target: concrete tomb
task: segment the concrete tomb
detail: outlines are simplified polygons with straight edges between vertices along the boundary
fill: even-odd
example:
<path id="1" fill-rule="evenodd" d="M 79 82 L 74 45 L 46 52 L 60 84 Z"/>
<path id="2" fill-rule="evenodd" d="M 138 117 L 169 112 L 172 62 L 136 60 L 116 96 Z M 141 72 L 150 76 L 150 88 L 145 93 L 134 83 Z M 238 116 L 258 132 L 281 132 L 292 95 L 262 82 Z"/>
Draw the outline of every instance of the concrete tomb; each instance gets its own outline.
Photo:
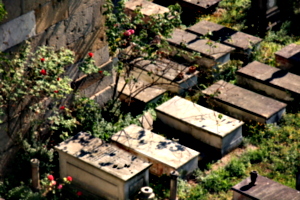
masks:
<path id="1" fill-rule="evenodd" d="M 295 44 L 292 44 L 288 45 L 283 48 L 275 53 L 275 56 L 276 62 L 279 68 L 284 70 L 288 70 L 294 73 L 300 74 L 300 68 L 299 70 L 300 60 L 300 45 Z"/>
<path id="2" fill-rule="evenodd" d="M 132 71 L 135 77 L 139 77 L 141 79 L 165 89 L 174 93 L 182 93 L 186 90 L 194 86 L 198 83 L 198 71 L 192 72 L 194 73 L 189 73 L 188 67 L 177 63 L 167 59 L 158 59 L 154 61 L 147 60 L 141 59 L 137 59 L 131 62 L 136 67 Z M 182 77 L 178 78 L 179 75 L 182 75 Z"/>
<path id="3" fill-rule="evenodd" d="M 214 40 L 226 45 L 234 47 L 237 50 L 241 51 L 241 50 L 248 54 L 249 54 L 254 47 L 258 46 L 258 45 L 262 40 L 262 39 L 242 32 L 236 31 L 230 28 L 228 28 L 218 24 L 204 20 L 201 20 L 201 21 L 190 27 L 186 30 L 194 34 L 202 36 L 206 36 Z"/>
<path id="4" fill-rule="evenodd" d="M 300 97 L 300 76 L 290 73 L 284 70 L 279 69 L 256 61 L 253 62 L 244 67 L 240 69 L 236 72 L 237 82 L 238 85 L 255 90 L 262 91 L 268 95 L 283 101 L 292 101 L 296 97 Z"/>
<path id="5" fill-rule="evenodd" d="M 157 118 L 165 124 L 169 126 L 174 129 L 178 130 L 185 134 L 189 134 L 196 139 L 213 147 L 220 150 L 221 154 L 223 155 L 235 148 L 242 142 L 242 128 L 243 122 L 233 118 L 227 116 L 220 113 L 204 107 L 182 98 L 177 96 L 176 96 L 156 108 Z"/>
<path id="6" fill-rule="evenodd" d="M 251 177 L 249 177 L 245 179 L 231 188 L 233 191 L 233 200 L 300 200 L 300 192 L 296 190 L 281 184 L 263 176 L 257 175 L 257 176 L 256 180 L 254 184 L 251 183 Z"/>
<path id="7" fill-rule="evenodd" d="M 172 34 L 171 38 L 167 39 L 170 45 L 174 46 L 173 50 L 171 54 L 173 56 L 178 55 L 180 50 L 184 49 L 189 52 L 188 54 L 183 56 L 187 61 L 191 62 L 195 62 L 201 67 L 212 68 L 219 64 L 227 63 L 230 59 L 230 54 L 235 48 L 206 39 L 199 39 L 199 36 L 195 34 L 179 29 L 175 29 Z M 192 52 L 199 53 L 201 57 L 191 58 Z"/>
<path id="8" fill-rule="evenodd" d="M 280 120 L 285 111 L 287 105 L 286 104 L 268 97 L 264 96 L 221 80 L 202 91 L 205 96 L 215 105 L 230 115 L 244 121 L 255 121 L 263 123 L 274 123 Z"/>
<path id="9" fill-rule="evenodd" d="M 150 163 L 142 160 L 115 146 L 104 142 L 100 139 L 94 137 L 88 133 L 80 132 L 80 133 L 61 143 L 54 148 L 59 152 L 60 174 L 61 177 L 72 176 L 74 184 L 87 191 L 93 194 L 106 199 L 130 200 L 138 192 L 141 187 L 148 185 L 149 177 L 149 171 Z"/>
<path id="10" fill-rule="evenodd" d="M 135 15 L 134 10 L 139 7 L 141 7 L 141 13 L 145 16 L 145 20 L 147 21 L 150 20 L 149 16 L 157 14 L 161 14 L 168 13 L 169 11 L 169 9 L 163 6 L 161 6 L 159 5 L 146 0 L 130 0 L 126 2 L 125 3 L 125 13 L 130 16 L 134 17 Z"/>
<path id="11" fill-rule="evenodd" d="M 146 82 L 140 79 L 136 81 L 132 80 L 126 82 L 122 76 L 119 80 L 117 88 L 119 93 L 121 93 L 120 98 L 121 100 L 126 102 L 129 103 L 137 103 L 145 105 L 145 104 L 150 103 L 154 103 L 158 101 L 166 91 L 166 90 L 162 88 L 157 85 Z"/>
<path id="12" fill-rule="evenodd" d="M 198 157 L 199 153 L 174 141 L 169 140 L 164 137 L 154 133 L 149 130 L 144 129 L 136 125 L 130 125 L 112 136 L 112 141 L 118 146 L 128 151 L 143 160 L 151 162 L 153 164 L 150 169 L 150 173 L 155 175 L 160 176 L 164 174 L 170 175 L 172 171 L 176 170 L 181 173 L 181 175 L 189 174 L 198 167 Z"/>

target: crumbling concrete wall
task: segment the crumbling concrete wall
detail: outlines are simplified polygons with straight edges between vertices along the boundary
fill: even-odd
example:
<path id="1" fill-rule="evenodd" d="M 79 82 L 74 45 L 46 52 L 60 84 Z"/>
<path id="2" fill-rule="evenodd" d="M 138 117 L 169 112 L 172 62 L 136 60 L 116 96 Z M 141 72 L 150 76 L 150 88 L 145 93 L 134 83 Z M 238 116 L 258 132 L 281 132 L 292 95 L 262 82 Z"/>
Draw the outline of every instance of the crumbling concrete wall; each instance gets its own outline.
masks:
<path id="1" fill-rule="evenodd" d="M 0 22 L 0 51 L 18 51 L 19 47 L 27 40 L 30 40 L 33 48 L 42 45 L 52 46 L 56 49 L 63 47 L 71 49 L 75 52 L 77 63 L 67 68 L 65 73 L 73 80 L 73 84 L 78 89 L 80 94 L 94 99 L 102 105 L 110 99 L 113 93 L 114 84 L 112 76 L 104 76 L 99 74 L 85 75 L 78 70 L 78 64 L 83 57 L 89 52 L 93 52 L 96 63 L 99 67 L 99 71 L 106 70 L 112 74 L 112 61 L 109 56 L 108 47 L 105 37 L 103 10 L 103 5 L 106 0 L 2 0 L 8 13 L 7 18 Z M 14 151 L 16 146 L 11 137 L 15 137 L 14 133 L 7 134 L 7 122 L 0 124 L 0 176 Z M 26 126 L 20 122 L 21 118 L 17 118 L 13 121 L 15 129 L 16 133 L 21 126 L 23 131 L 28 130 Z"/>

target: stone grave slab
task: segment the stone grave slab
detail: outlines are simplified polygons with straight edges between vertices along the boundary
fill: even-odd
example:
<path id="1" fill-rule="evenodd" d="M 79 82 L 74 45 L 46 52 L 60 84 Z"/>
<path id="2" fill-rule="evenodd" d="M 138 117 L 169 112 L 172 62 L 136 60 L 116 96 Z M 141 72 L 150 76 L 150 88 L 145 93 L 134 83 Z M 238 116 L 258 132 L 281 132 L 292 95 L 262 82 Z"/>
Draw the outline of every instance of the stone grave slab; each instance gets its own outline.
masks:
<path id="1" fill-rule="evenodd" d="M 275 56 L 276 62 L 279 68 L 285 70 L 289 70 L 293 72 L 299 73 L 300 71 L 299 67 L 300 63 L 300 45 L 295 44 L 291 44 L 286 46 L 285 47 L 275 53 Z"/>
<path id="2" fill-rule="evenodd" d="M 292 101 L 296 97 L 300 97 L 300 76 L 290 73 L 284 70 L 281 70 L 277 68 L 261 63 L 257 61 L 253 61 L 253 62 L 244 67 L 240 69 L 236 72 L 237 82 L 238 85 L 255 90 L 262 91 L 270 96 L 280 100 L 287 101 Z"/>
<path id="3" fill-rule="evenodd" d="M 190 88 L 194 86 L 198 83 L 198 70 L 193 73 L 189 73 L 188 67 L 185 66 L 167 59 L 158 59 L 153 62 L 149 60 L 137 59 L 131 62 L 136 67 L 133 71 L 134 76 L 146 81 L 146 82 L 153 83 L 158 86 L 174 93 L 182 94 L 185 90 Z M 181 80 L 177 78 L 180 72 L 183 76 Z"/>
<path id="4" fill-rule="evenodd" d="M 112 136 L 112 140 L 115 144 L 124 149 L 137 156 L 143 160 L 151 162 L 153 164 L 150 169 L 150 173 L 159 176 L 165 174 L 169 175 L 172 171 L 176 170 L 183 175 L 190 173 L 198 167 L 198 157 L 199 153 L 174 141 L 169 140 L 162 136 L 154 133 L 149 130 L 144 129 L 136 125 L 130 125 Z"/>
<path id="5" fill-rule="evenodd" d="M 255 121 L 263 123 L 274 123 L 280 120 L 285 111 L 287 105 L 286 104 L 268 97 L 264 96 L 243 88 L 237 86 L 226 82 L 222 80 L 220 80 L 206 89 L 201 92 L 216 106 L 225 111 L 230 115 L 236 118 L 240 119 L 244 121 Z"/>
<path id="6" fill-rule="evenodd" d="M 199 66 L 210 67 L 208 68 L 214 67 L 218 64 L 222 64 L 228 62 L 230 59 L 230 54 L 234 49 L 234 48 L 206 39 L 200 39 L 198 35 L 179 29 L 175 29 L 170 38 L 166 40 L 170 43 L 169 44 L 179 49 L 185 49 L 192 53 L 183 57 L 190 62 L 196 62 Z M 200 53 L 201 57 L 194 59 L 189 58 L 193 52 Z M 171 55 L 177 55 L 179 51 L 174 49 Z"/>
<path id="7" fill-rule="evenodd" d="M 165 0 L 170 2 L 170 4 L 174 4 L 177 3 L 185 10 L 196 11 L 202 13 L 211 13 L 212 11 L 218 4 L 221 0 L 182 0 L 178 1 L 174 0 Z"/>
<path id="8" fill-rule="evenodd" d="M 131 80 L 126 83 L 126 82 L 122 76 L 119 80 L 117 88 L 119 93 L 121 93 L 120 98 L 122 100 L 129 103 L 130 102 L 140 102 L 144 104 L 150 103 L 154 103 L 158 101 L 166 91 L 166 90 L 162 88 L 157 85 L 154 85 L 150 83 L 146 82 L 142 80 L 136 80 L 138 81 Z"/>
<path id="9" fill-rule="evenodd" d="M 106 199 L 118 199 L 126 200 L 132 198 L 139 190 L 143 186 L 148 185 L 149 175 L 149 168 L 151 164 L 142 160 L 115 146 L 104 142 L 100 139 L 94 137 L 87 133 L 81 132 L 76 135 L 54 147 L 59 152 L 60 172 L 60 177 L 72 176 L 74 184 L 100 197 L 104 197 Z"/>
<path id="10" fill-rule="evenodd" d="M 285 199 L 294 200 L 300 200 L 300 192 L 296 190 L 281 184 L 270 179 L 266 177 L 258 175 L 258 176 L 254 185 L 251 184 L 251 178 L 249 177 L 245 179 L 231 188 L 233 191 L 233 200 L 281 200 Z"/>
<path id="11" fill-rule="evenodd" d="M 206 36 L 210 38 L 223 44 L 225 44 L 233 47 L 237 50 L 242 50 L 247 53 L 249 54 L 250 53 L 252 48 L 259 45 L 258 44 L 262 41 L 262 39 L 242 32 L 236 31 L 230 28 L 211 22 L 205 20 L 201 20 L 201 21 L 190 27 L 186 30 L 197 35 L 202 36 Z"/>
<path id="12" fill-rule="evenodd" d="M 192 135 L 196 139 L 220 150 L 222 155 L 226 154 L 231 150 L 238 146 L 242 141 L 242 128 L 243 122 L 233 118 L 212 110 L 204 107 L 182 98 L 177 96 L 176 96 L 156 108 L 157 118 L 165 124 L 183 133 Z"/>
<path id="13" fill-rule="evenodd" d="M 125 13 L 133 17 L 135 16 L 134 11 L 139 5 L 141 8 L 141 12 L 145 17 L 145 19 L 146 21 L 150 19 L 149 16 L 157 14 L 161 14 L 168 13 L 169 11 L 169 9 L 165 7 L 151 2 L 146 0 L 130 0 L 126 2 L 125 3 Z"/>

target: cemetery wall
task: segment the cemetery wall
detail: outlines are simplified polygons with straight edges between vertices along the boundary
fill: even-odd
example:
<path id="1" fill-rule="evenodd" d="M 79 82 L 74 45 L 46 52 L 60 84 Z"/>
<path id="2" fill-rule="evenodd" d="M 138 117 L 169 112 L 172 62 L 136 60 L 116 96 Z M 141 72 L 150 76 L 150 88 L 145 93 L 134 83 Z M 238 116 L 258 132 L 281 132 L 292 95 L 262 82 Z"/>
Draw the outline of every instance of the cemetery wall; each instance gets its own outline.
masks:
<path id="1" fill-rule="evenodd" d="M 109 56 L 108 47 L 105 37 L 103 10 L 103 6 L 105 0 L 13 0 L 2 0 L 8 14 L 6 18 L 0 22 L 0 51 L 9 52 L 17 51 L 27 40 L 31 41 L 33 49 L 41 45 L 53 46 L 56 49 L 63 47 L 71 49 L 75 52 L 77 63 L 71 66 L 65 71 L 73 80 L 78 89 L 83 88 L 84 91 L 79 93 L 96 100 L 102 105 L 112 96 L 114 85 L 112 76 L 105 77 L 97 75 L 85 76 L 78 71 L 78 62 L 89 52 L 93 52 L 96 65 L 103 70 L 111 72 L 112 68 L 112 62 Z M 12 137 L 16 137 L 16 133 L 21 127 L 23 133 L 27 131 L 29 127 L 24 124 L 22 120 L 27 117 L 27 115 L 20 118 L 16 118 L 13 122 L 15 124 L 13 133 L 7 134 L 7 123 L 0 124 L 0 176 L 16 149 L 15 141 Z"/>

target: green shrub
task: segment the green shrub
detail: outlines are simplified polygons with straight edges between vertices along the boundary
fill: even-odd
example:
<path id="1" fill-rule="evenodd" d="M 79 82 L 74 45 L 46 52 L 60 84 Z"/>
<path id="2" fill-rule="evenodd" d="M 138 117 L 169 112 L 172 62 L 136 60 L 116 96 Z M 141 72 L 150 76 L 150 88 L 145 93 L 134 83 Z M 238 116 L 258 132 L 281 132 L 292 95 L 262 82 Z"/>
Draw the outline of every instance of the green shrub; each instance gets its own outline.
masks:
<path id="1" fill-rule="evenodd" d="M 203 178 L 202 177 L 202 182 L 200 183 L 203 187 L 206 190 L 213 193 L 216 192 L 226 191 L 227 190 L 232 186 L 229 179 L 228 178 L 229 174 L 223 169 L 216 171 L 212 171 L 210 174 Z"/>
<path id="2" fill-rule="evenodd" d="M 228 171 L 229 175 L 229 176 L 234 177 L 241 177 L 245 175 L 246 173 L 246 167 L 244 163 L 239 160 L 235 158 L 231 160 L 229 164 L 226 165 L 225 170 Z"/>

